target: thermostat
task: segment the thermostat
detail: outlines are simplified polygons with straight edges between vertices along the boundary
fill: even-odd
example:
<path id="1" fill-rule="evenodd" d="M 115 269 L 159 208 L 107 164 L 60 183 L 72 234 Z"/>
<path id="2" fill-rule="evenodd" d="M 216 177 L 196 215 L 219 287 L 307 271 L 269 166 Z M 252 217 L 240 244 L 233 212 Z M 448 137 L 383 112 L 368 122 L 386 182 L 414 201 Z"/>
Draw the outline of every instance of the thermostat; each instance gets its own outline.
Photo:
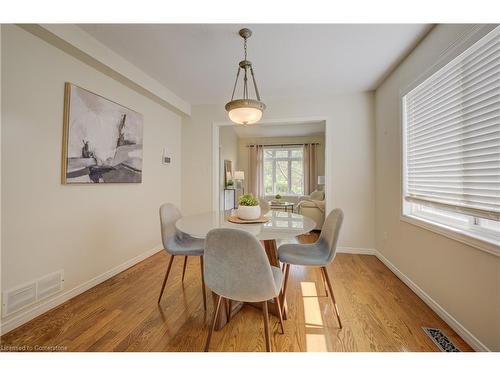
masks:
<path id="1" fill-rule="evenodd" d="M 171 157 L 170 152 L 169 154 L 165 148 L 163 151 L 162 160 L 162 164 L 167 165 L 169 165 L 171 162 Z"/>

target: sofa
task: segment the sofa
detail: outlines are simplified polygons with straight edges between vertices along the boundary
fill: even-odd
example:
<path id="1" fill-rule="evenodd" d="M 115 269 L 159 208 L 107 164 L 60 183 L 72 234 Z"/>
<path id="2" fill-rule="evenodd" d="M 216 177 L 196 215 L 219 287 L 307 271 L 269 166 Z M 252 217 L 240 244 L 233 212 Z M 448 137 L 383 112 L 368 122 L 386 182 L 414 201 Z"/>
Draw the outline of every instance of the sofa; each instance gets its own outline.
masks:
<path id="1" fill-rule="evenodd" d="M 325 217 L 325 196 L 324 191 L 315 190 L 311 194 L 300 197 L 299 202 L 296 207 L 297 207 L 297 213 L 305 216 L 310 218 L 315 221 L 316 225 L 314 230 L 321 230 Z"/>

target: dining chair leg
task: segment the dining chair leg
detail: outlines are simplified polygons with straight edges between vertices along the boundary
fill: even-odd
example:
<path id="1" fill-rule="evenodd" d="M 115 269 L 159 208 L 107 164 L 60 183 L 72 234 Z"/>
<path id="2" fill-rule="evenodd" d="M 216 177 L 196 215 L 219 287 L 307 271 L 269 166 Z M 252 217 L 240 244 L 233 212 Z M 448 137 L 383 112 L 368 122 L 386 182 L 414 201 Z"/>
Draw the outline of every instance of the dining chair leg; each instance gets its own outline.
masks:
<path id="1" fill-rule="evenodd" d="M 207 308 L 206 295 L 206 291 L 204 277 L 204 269 L 203 260 L 203 256 L 200 256 L 201 275 L 202 287 L 202 292 L 204 309 L 206 312 Z"/>
<path id="2" fill-rule="evenodd" d="M 221 304 L 223 298 L 219 295 L 217 298 L 216 307 L 214 311 L 214 312 L 210 328 L 205 347 L 204 351 L 207 352 L 209 351 L 209 348 L 213 331 L 214 331 Z"/>
<path id="3" fill-rule="evenodd" d="M 226 312 L 227 322 L 229 322 L 231 317 L 232 305 L 232 300 L 226 298 Z"/>
<path id="4" fill-rule="evenodd" d="M 174 259 L 174 255 L 171 255 L 170 258 L 166 273 L 164 279 L 159 297 L 157 303 L 159 304 L 161 300 L 166 284 L 171 268 Z"/>
<path id="5" fill-rule="evenodd" d="M 329 296 L 328 294 L 328 290 L 326 280 L 324 274 L 323 269 L 319 270 L 321 271 L 321 277 L 322 279 L 325 292 L 325 296 L 327 297 Z"/>
<path id="6" fill-rule="evenodd" d="M 334 308 L 335 313 L 338 321 L 339 328 L 342 329 L 342 325 L 341 322 L 337 305 L 335 299 L 332 286 L 328 275 L 326 267 L 322 267 L 322 270 L 327 283 L 328 287 L 332 300 Z"/>
<path id="7" fill-rule="evenodd" d="M 187 264 L 188 256 L 185 256 L 184 261 L 182 275 L 182 283 L 184 280 L 184 278 Z"/>
<path id="8" fill-rule="evenodd" d="M 290 264 L 286 264 L 285 267 L 284 283 L 282 292 L 283 300 L 284 303 L 286 296 L 286 292 L 288 283 L 288 281 L 291 265 Z M 283 303 L 282 306 L 282 308 L 283 309 L 285 304 Z M 283 311 L 282 309 L 282 314 L 285 312 Z"/>
<path id="9" fill-rule="evenodd" d="M 263 309 L 264 329 L 266 345 L 266 350 L 267 352 L 271 352 L 271 342 L 269 328 L 269 321 L 268 306 L 267 301 L 263 301 Z"/>
<path id="10" fill-rule="evenodd" d="M 281 305 L 279 299 L 280 299 L 279 296 L 278 296 L 274 298 L 275 304 L 276 302 L 276 307 L 278 311 L 280 323 L 282 334 L 286 333 L 285 332 L 284 329 L 284 325 L 282 311 Z"/>

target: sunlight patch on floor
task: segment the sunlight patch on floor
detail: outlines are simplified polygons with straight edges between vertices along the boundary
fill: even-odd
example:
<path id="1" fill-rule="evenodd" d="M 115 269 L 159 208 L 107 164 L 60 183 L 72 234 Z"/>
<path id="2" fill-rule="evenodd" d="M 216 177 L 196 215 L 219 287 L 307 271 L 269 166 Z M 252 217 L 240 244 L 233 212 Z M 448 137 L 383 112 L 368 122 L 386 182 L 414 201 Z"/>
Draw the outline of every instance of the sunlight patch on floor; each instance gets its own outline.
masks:
<path id="1" fill-rule="evenodd" d="M 317 289 L 316 287 L 316 283 L 314 282 L 300 282 L 302 295 L 304 297 L 318 297 Z"/>
<path id="2" fill-rule="evenodd" d="M 306 348 L 307 352 L 327 352 L 328 350 L 327 348 L 325 336 L 322 334 L 306 334 Z"/>
<path id="3" fill-rule="evenodd" d="M 322 314 L 320 307 L 317 290 L 315 282 L 300 282 L 304 309 L 304 320 L 306 329 L 314 329 L 320 332 L 324 328 Z M 315 352 L 328 351 L 326 343 L 325 335 L 321 333 L 306 333 L 306 347 L 307 351 Z"/>
<path id="4" fill-rule="evenodd" d="M 316 286 L 314 282 L 301 282 L 301 287 L 303 299 L 304 309 L 304 315 L 306 327 L 309 325 L 318 326 L 323 326 L 323 321 L 319 301 L 317 294 Z"/>

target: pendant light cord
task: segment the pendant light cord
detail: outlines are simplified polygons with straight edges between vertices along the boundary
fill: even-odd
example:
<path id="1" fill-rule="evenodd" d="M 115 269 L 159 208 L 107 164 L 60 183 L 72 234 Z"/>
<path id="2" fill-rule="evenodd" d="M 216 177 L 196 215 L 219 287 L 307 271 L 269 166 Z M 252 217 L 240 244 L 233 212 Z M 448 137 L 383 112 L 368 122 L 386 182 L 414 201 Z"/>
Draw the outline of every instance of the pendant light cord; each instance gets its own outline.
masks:
<path id="1" fill-rule="evenodd" d="M 241 69 L 244 69 L 244 76 L 243 81 L 244 79 L 243 92 L 243 99 L 248 99 L 248 88 L 247 81 L 248 81 L 247 72 L 248 68 L 246 64 L 244 68 L 238 67 L 235 83 L 233 87 L 232 95 L 231 97 L 231 101 L 233 100 L 237 85 Z M 251 74 L 257 100 L 260 101 L 260 95 L 258 90 L 254 73 L 253 68 L 250 64 L 250 74 Z M 244 38 L 244 61 L 248 60 L 247 59 L 247 38 Z"/>
<path id="2" fill-rule="evenodd" d="M 247 60 L 247 38 L 244 38 L 244 60 Z"/>
<path id="3" fill-rule="evenodd" d="M 232 93 L 231 100 L 231 102 L 234 98 L 234 96 L 238 80 L 240 72 L 240 68 L 241 69 L 238 65 L 238 68 L 235 82 Z"/>
<path id="4" fill-rule="evenodd" d="M 244 80 L 243 97 L 244 99 L 248 99 L 248 95 L 247 78 L 247 68 L 245 65 L 244 72 Z M 247 38 L 244 38 L 244 59 L 246 62 L 247 58 Z"/>
<path id="5" fill-rule="evenodd" d="M 257 86 L 254 74 L 253 67 L 250 67 L 250 70 L 253 81 L 255 91 L 257 100 L 260 101 L 260 95 Z"/>

